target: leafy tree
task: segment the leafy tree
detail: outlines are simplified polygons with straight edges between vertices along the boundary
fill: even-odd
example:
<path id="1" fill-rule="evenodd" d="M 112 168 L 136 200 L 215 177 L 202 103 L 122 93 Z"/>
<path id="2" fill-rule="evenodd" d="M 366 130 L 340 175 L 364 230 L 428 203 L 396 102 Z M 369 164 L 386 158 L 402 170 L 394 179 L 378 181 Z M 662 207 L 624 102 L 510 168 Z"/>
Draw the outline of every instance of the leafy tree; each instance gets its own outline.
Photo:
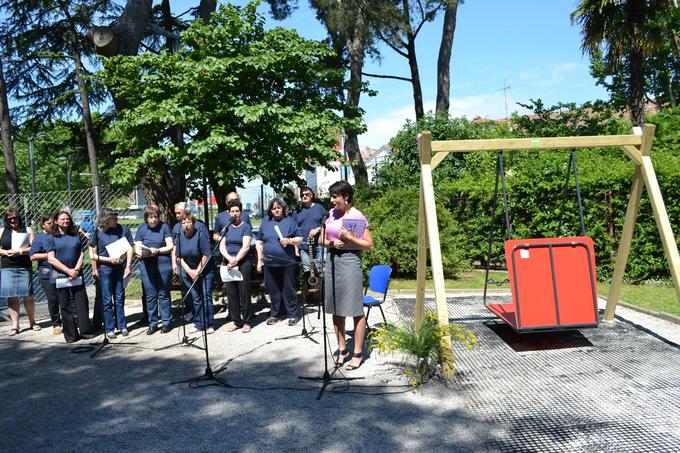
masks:
<path id="1" fill-rule="evenodd" d="M 581 26 L 582 50 L 589 55 L 601 55 L 612 73 L 624 74 L 627 96 L 628 106 L 633 124 L 639 126 L 643 123 L 645 92 L 645 56 L 651 52 L 655 52 L 661 47 L 664 34 L 662 24 L 664 16 L 671 12 L 672 4 L 671 0 L 581 0 L 571 16 L 572 22 Z"/>
<path id="2" fill-rule="evenodd" d="M 108 12 L 115 10 L 116 6 L 112 0 L 89 1 L 37 0 L 22 2 L 2 0 L 0 8 L 5 14 L 0 31 L 0 40 L 3 44 L 4 52 L 11 63 L 9 74 L 11 91 L 13 97 L 24 104 L 19 112 L 30 117 L 55 118 L 66 118 L 75 111 L 82 116 L 93 186 L 97 189 L 100 185 L 94 134 L 92 122 L 91 103 L 97 103 L 106 98 L 106 93 L 88 85 L 88 71 L 85 63 L 96 64 L 93 50 L 84 38 L 84 34 L 97 18 L 105 17 Z"/>
<path id="3" fill-rule="evenodd" d="M 448 114 L 450 103 L 450 80 L 451 54 L 457 19 L 457 11 L 459 4 L 463 3 L 463 0 L 447 0 L 445 3 L 445 10 L 442 33 L 437 65 L 437 84 L 436 113 L 444 113 Z"/>
<path id="4" fill-rule="evenodd" d="M 336 94 L 343 81 L 342 71 L 327 68 L 325 62 L 334 52 L 323 44 L 302 38 L 293 31 L 277 28 L 266 31 L 263 18 L 256 13 L 256 3 L 243 8 L 220 6 L 208 25 L 196 20 L 182 35 L 181 46 L 175 54 L 146 52 L 134 57 L 113 57 L 105 61 L 103 80 L 119 98 L 126 100 L 127 106 L 113 123 L 109 139 L 116 142 L 118 159 L 114 168 L 114 181 L 123 183 L 136 180 L 142 172 L 152 179 L 163 180 L 157 168 L 169 168 L 187 175 L 193 189 L 199 190 L 195 182 L 205 175 L 221 201 L 219 194 L 249 178 L 261 177 L 278 189 L 287 182 L 297 180 L 299 173 L 315 164 L 325 165 L 335 157 L 335 131 L 358 125 L 336 115 L 343 106 Z M 181 148 L 166 138 L 166 130 L 179 126 L 185 133 L 186 146 Z"/>

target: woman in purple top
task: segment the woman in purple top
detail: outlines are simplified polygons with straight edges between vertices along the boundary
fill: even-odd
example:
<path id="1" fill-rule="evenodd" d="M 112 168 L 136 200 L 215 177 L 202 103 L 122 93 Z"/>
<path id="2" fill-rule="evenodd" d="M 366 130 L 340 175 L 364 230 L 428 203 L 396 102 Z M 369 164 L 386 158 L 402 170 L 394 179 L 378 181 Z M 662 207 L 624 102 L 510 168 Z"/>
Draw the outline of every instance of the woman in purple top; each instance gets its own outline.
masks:
<path id="1" fill-rule="evenodd" d="M 80 237 L 69 212 L 62 209 L 53 217 L 52 232 L 48 255 L 48 261 L 53 270 L 50 281 L 57 284 L 56 291 L 61 313 L 63 328 L 63 334 L 66 342 L 71 343 L 77 341 L 81 338 L 92 338 L 92 328 L 89 317 L 88 300 L 85 287 L 82 280 L 83 248 Z M 77 316 L 77 326 L 72 308 L 75 304 Z M 74 303 L 70 303 L 72 298 Z"/>
<path id="2" fill-rule="evenodd" d="M 333 321 L 339 349 L 339 354 L 335 363 L 336 367 L 342 366 L 346 361 L 351 361 L 346 369 L 352 370 L 360 367 L 363 361 L 363 344 L 366 327 L 363 305 L 363 274 L 361 266 L 361 250 L 372 250 L 373 242 L 367 219 L 360 211 L 352 206 L 353 188 L 345 181 L 339 181 L 328 187 L 333 207 L 326 223 L 326 235 L 323 243 L 330 250 L 326 259 L 324 280 L 326 313 L 333 313 Z M 346 317 L 352 317 L 354 321 L 354 344 L 353 355 L 348 351 L 345 336 L 345 325 Z"/>
<path id="3" fill-rule="evenodd" d="M 250 249 L 252 237 L 252 226 L 241 219 L 242 205 L 240 201 L 230 201 L 227 208 L 229 215 L 233 219 L 220 243 L 220 252 L 224 260 L 223 266 L 230 270 L 235 268 L 242 274 L 242 281 L 230 281 L 223 283 L 227 294 L 229 315 L 234 324 L 226 330 L 232 331 L 242 328 L 243 333 L 250 333 L 253 314 L 251 299 L 251 279 L 252 263 L 250 253 Z"/>
<path id="4" fill-rule="evenodd" d="M 35 321 L 34 315 L 35 307 L 33 299 L 32 272 L 32 264 L 29 257 L 30 246 L 34 238 L 33 229 L 25 226 L 19 213 L 15 208 L 8 208 L 4 214 L 4 226 L 0 231 L 0 260 L 2 267 L 0 271 L 0 297 L 6 298 L 12 323 L 12 327 L 9 333 L 10 337 L 20 332 L 19 317 L 19 300 L 23 299 L 25 308 L 29 319 L 30 328 L 34 330 L 40 330 L 40 326 Z"/>
<path id="5" fill-rule="evenodd" d="M 158 329 L 157 324 L 158 308 L 159 304 L 163 326 L 161 330 L 162 334 L 170 332 L 172 319 L 170 289 L 172 274 L 171 254 L 173 247 L 173 242 L 170 228 L 160 220 L 160 209 L 154 205 L 148 205 L 144 212 L 145 223 L 138 228 L 135 238 L 135 250 L 137 255 L 142 261 L 140 270 L 149 320 L 147 335 L 151 335 Z"/>
<path id="6" fill-rule="evenodd" d="M 38 262 L 38 280 L 46 296 L 54 336 L 62 334 L 62 323 L 59 310 L 59 305 L 56 294 L 56 288 L 55 284 L 50 282 L 50 276 L 52 269 L 48 261 L 49 245 L 51 241 L 50 234 L 53 223 L 52 217 L 48 215 L 42 215 L 40 223 L 42 232 L 36 234 L 29 253 L 31 260 Z"/>

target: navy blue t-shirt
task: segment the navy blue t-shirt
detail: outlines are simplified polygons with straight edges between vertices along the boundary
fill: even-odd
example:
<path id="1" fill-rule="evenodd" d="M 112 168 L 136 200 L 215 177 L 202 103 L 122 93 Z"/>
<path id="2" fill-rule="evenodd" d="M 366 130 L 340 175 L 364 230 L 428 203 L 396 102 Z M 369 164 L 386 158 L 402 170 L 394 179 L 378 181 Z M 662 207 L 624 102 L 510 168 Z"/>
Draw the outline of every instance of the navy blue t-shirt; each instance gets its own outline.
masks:
<path id="1" fill-rule="evenodd" d="M 194 234 L 190 237 L 183 231 L 181 231 L 176 246 L 176 256 L 183 259 L 191 269 L 195 269 L 199 266 L 202 256 L 211 257 L 211 251 L 208 236 L 207 229 L 199 229 L 195 227 Z M 205 269 L 210 270 L 214 268 L 214 263 L 211 259 Z"/>
<path id="2" fill-rule="evenodd" d="M 43 232 L 36 234 L 30 249 L 29 256 L 39 253 L 45 253 L 49 252 L 52 241 L 49 235 Z M 49 280 L 51 271 L 52 268 L 47 259 L 37 260 L 38 266 L 38 270 L 37 268 L 39 278 L 43 280 Z"/>
<path id="3" fill-rule="evenodd" d="M 172 234 L 168 225 L 160 221 L 156 226 L 152 228 L 146 223 L 140 225 L 135 236 L 135 242 L 141 242 L 145 247 L 152 248 L 160 248 L 166 246 L 166 238 L 172 238 Z M 149 257 L 144 260 L 148 265 L 152 265 L 155 261 L 158 264 L 169 265 L 171 262 L 171 256 L 168 254 L 161 254 L 154 257 Z"/>
<path id="4" fill-rule="evenodd" d="M 219 212 L 215 218 L 213 226 L 215 232 L 219 234 L 224 227 L 229 224 L 230 220 L 230 214 L 226 209 L 225 211 Z M 241 219 L 245 224 L 251 225 L 250 217 L 242 211 Z"/>
<path id="5" fill-rule="evenodd" d="M 65 234 L 48 235 L 48 247 L 49 251 L 54 251 L 56 259 L 65 266 L 70 269 L 74 269 L 83 250 L 83 245 L 78 234 L 71 235 Z M 50 278 L 51 283 L 55 282 L 55 278 Z"/>
<path id="6" fill-rule="evenodd" d="M 95 247 L 98 255 L 104 257 L 109 257 L 108 252 L 105 247 L 124 237 L 132 246 L 134 241 L 133 240 L 130 229 L 126 226 L 119 224 L 116 226 L 105 231 L 97 230 L 93 233 L 91 246 Z M 117 267 L 109 263 L 98 262 L 99 266 Z M 120 257 L 122 260 L 118 267 L 127 265 L 125 257 Z"/>
<path id="7" fill-rule="evenodd" d="M 280 244 L 278 235 L 274 228 L 277 224 L 284 238 L 300 237 L 301 235 L 296 223 L 292 217 L 286 217 L 276 220 L 266 217 L 260 226 L 258 233 L 257 240 L 263 241 L 263 261 L 265 265 L 275 267 L 295 265 L 295 248 L 292 244 L 284 247 Z"/>
<path id="8" fill-rule="evenodd" d="M 293 216 L 301 232 L 303 239 L 302 247 L 307 247 L 307 240 L 310 230 L 319 227 L 323 218 L 328 212 L 323 206 L 317 203 L 315 203 L 308 208 L 301 205 L 297 208 Z"/>
<path id="9" fill-rule="evenodd" d="M 210 234 L 208 229 L 206 225 L 203 221 L 199 220 L 197 220 L 194 224 L 195 229 L 200 230 L 204 232 L 209 235 Z M 178 222 L 173 226 L 172 231 L 172 235 L 173 241 L 174 241 L 182 231 L 181 223 L 179 222 Z"/>
<path id="10" fill-rule="evenodd" d="M 235 257 L 243 246 L 243 237 L 248 236 L 252 237 L 252 226 L 244 221 L 238 226 L 231 225 L 230 224 L 224 239 L 226 242 L 228 254 Z"/>

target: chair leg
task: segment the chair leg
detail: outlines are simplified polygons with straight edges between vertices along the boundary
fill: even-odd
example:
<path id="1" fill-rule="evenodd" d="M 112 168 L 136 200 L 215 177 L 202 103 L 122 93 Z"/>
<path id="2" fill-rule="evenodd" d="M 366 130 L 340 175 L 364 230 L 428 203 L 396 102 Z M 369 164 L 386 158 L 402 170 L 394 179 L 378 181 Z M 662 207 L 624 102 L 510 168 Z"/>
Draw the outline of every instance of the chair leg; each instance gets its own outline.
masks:
<path id="1" fill-rule="evenodd" d="M 366 332 L 370 331 L 370 326 L 368 320 L 370 312 L 372 307 L 370 306 L 368 306 L 368 310 L 367 310 L 365 318 L 366 328 Z"/>
<path id="2" fill-rule="evenodd" d="M 382 305 L 378 305 L 378 306 L 380 310 L 384 321 L 384 325 L 386 326 L 388 324 L 386 320 L 386 318 L 384 314 L 384 312 L 381 306 Z"/>

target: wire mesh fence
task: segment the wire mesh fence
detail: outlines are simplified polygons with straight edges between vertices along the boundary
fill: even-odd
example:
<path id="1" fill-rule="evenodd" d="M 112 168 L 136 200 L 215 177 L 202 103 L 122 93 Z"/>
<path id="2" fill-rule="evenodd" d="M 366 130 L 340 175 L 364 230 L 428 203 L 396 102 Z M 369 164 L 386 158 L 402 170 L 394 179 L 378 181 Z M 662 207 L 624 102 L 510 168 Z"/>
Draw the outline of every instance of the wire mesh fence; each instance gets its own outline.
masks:
<path id="1" fill-rule="evenodd" d="M 74 222 L 82 232 L 83 241 L 87 242 L 97 226 L 97 218 L 95 192 L 91 189 L 29 193 L 16 195 L 0 194 L 0 208 L 15 207 L 20 213 L 24 222 L 38 232 L 41 216 L 51 215 L 64 208 L 69 208 Z M 129 192 L 104 187 L 99 193 L 102 206 L 114 209 L 118 212 L 119 223 L 126 225 L 130 228 L 134 239 L 137 228 L 144 222 L 143 213 L 146 203 L 139 191 Z M 244 214 L 249 215 L 253 224 L 258 225 L 270 202 L 277 194 L 271 187 L 259 184 L 241 188 L 238 192 L 242 200 Z M 197 217 L 212 228 L 215 217 L 218 213 L 217 201 L 210 194 L 206 202 L 193 199 L 186 200 L 188 207 Z M 94 282 L 88 254 L 86 252 L 83 270 L 83 276 L 89 294 L 93 294 Z M 33 280 L 34 298 L 36 302 L 44 302 L 46 297 L 38 281 L 37 273 L 34 273 Z M 132 279 L 139 279 L 139 263 L 135 258 L 132 265 Z M 6 305 L 6 300 L 0 300 L 0 309 Z M 0 226 L 3 219 L 0 215 Z"/>

